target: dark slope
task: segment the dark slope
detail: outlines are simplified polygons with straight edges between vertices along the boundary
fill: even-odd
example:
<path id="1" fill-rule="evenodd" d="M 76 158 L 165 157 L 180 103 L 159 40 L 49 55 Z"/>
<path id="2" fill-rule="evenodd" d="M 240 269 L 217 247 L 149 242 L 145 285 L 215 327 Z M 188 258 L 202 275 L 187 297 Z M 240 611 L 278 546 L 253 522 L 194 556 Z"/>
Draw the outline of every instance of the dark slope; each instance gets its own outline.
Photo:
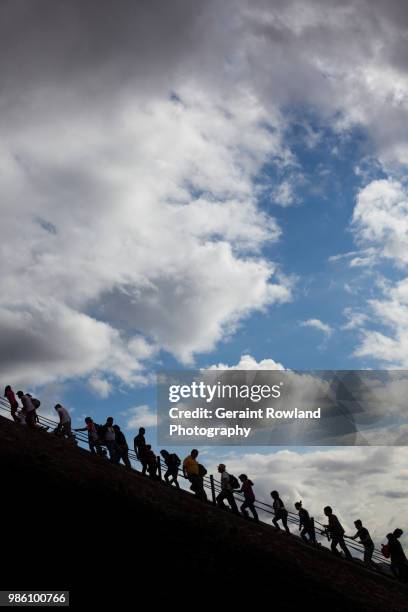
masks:
<path id="1" fill-rule="evenodd" d="M 335 610 L 408 610 L 407 593 L 392 581 L 366 571 L 357 565 L 333 558 L 330 553 L 316 551 L 265 525 L 258 526 L 198 501 L 189 494 L 176 491 L 101 459 L 43 432 L 32 432 L 0 417 L 0 470 L 2 485 L 2 569 L 1 588 L 71 589 L 73 602 L 79 603 L 79 590 L 88 603 L 114 602 L 116 608 L 121 609 L 124 596 L 130 596 L 138 609 L 141 599 L 140 592 L 144 592 L 155 608 L 169 586 L 167 601 L 183 608 L 188 603 L 210 603 L 220 590 L 234 601 L 243 590 L 255 605 L 275 607 L 274 600 L 279 599 L 279 609 L 294 609 L 300 605 L 312 606 L 316 609 L 326 605 Z M 187 589 L 195 591 L 195 599 L 187 598 Z M 257 598 L 267 593 L 268 601 Z"/>

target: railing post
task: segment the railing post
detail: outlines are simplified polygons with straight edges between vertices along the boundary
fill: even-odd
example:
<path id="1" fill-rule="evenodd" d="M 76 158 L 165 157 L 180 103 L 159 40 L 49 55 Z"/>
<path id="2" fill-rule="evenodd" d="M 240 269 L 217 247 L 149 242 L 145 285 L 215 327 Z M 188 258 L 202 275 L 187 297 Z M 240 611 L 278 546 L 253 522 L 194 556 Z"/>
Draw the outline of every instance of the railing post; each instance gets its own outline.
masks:
<path id="1" fill-rule="evenodd" d="M 210 482 L 211 488 L 212 502 L 215 506 L 216 504 L 216 500 L 214 483 L 214 479 L 213 475 L 210 475 Z"/>
<path id="2" fill-rule="evenodd" d="M 161 459 L 160 456 L 157 456 L 157 461 L 158 477 L 161 482 L 162 479 L 161 463 Z"/>

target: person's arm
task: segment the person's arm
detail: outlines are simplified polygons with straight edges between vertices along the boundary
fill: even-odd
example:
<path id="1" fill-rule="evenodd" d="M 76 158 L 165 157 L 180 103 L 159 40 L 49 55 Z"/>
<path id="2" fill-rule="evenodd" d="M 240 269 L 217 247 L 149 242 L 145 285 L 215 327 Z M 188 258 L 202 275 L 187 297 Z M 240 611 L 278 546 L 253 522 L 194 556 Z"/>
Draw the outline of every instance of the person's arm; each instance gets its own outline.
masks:
<path id="1" fill-rule="evenodd" d="M 359 534 L 357 531 L 356 534 L 353 536 L 351 536 L 351 539 L 356 540 Z"/>
<path id="2" fill-rule="evenodd" d="M 87 431 L 87 427 L 82 427 L 84 428 L 75 428 L 74 431 L 79 432 L 83 431 Z"/>

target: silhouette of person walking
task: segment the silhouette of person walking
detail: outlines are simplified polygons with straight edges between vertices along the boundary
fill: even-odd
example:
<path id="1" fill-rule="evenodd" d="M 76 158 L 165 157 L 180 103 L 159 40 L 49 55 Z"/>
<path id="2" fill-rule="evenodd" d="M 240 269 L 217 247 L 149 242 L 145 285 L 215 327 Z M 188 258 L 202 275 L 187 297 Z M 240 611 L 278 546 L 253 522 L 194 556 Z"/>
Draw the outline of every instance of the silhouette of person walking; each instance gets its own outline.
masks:
<path id="1" fill-rule="evenodd" d="M 77 432 L 87 431 L 88 435 L 88 441 L 89 447 L 91 454 L 97 454 L 100 456 L 106 456 L 106 451 L 102 447 L 102 442 L 100 436 L 101 426 L 96 425 L 91 417 L 86 417 L 85 422 L 86 426 L 82 428 L 77 428 L 73 430 Z"/>
<path id="2" fill-rule="evenodd" d="M 146 445 L 144 453 L 144 457 L 146 462 L 150 478 L 155 479 L 157 476 L 156 471 L 157 473 L 157 459 L 155 454 L 150 444 Z"/>
<path id="3" fill-rule="evenodd" d="M 185 477 L 189 480 L 191 484 L 190 489 L 195 493 L 196 497 L 204 501 L 207 501 L 207 496 L 204 490 L 203 477 L 206 472 L 205 468 L 198 463 L 197 459 L 199 452 L 197 449 L 193 449 L 190 454 L 190 455 L 185 458 L 183 462 L 183 472 Z"/>
<path id="4" fill-rule="evenodd" d="M 240 491 L 244 496 L 244 502 L 240 508 L 242 513 L 245 518 L 249 518 L 249 515 L 246 508 L 249 508 L 256 522 L 260 521 L 254 504 L 256 500 L 255 495 L 253 491 L 253 483 L 246 474 L 242 474 L 238 477 L 242 484 Z"/>
<path id="5" fill-rule="evenodd" d="M 288 516 L 288 512 L 284 504 L 279 495 L 278 491 L 274 490 L 270 494 L 273 500 L 274 517 L 272 521 L 275 527 L 280 531 L 280 527 L 277 521 L 281 520 L 284 528 L 287 534 L 291 534 L 287 522 Z"/>
<path id="6" fill-rule="evenodd" d="M 167 470 L 164 475 L 164 479 L 166 483 L 170 485 L 175 484 L 176 488 L 180 488 L 178 481 L 178 473 L 181 462 L 180 458 L 174 453 L 170 454 L 167 450 L 161 450 L 160 453 L 166 465 Z"/>
<path id="7" fill-rule="evenodd" d="M 393 533 L 387 535 L 388 541 L 389 551 L 391 559 L 391 568 L 395 576 L 400 582 L 407 583 L 408 581 L 408 561 L 399 539 L 403 533 L 402 529 L 396 528 Z"/>
<path id="8" fill-rule="evenodd" d="M 299 528 L 300 534 L 302 538 L 305 542 L 310 543 L 316 545 L 315 531 L 314 526 L 314 521 L 310 516 L 308 511 L 302 506 L 302 500 L 294 504 L 296 509 L 298 510 L 299 518 Z"/>
<path id="9" fill-rule="evenodd" d="M 11 414 L 12 417 L 15 422 L 20 422 L 20 420 L 17 414 L 18 408 L 18 403 L 15 397 L 15 396 L 14 392 L 9 384 L 5 388 L 4 393 L 4 397 L 9 401 Z"/>
<path id="10" fill-rule="evenodd" d="M 55 409 L 59 416 L 59 422 L 57 426 L 54 431 L 55 434 L 60 435 L 67 438 L 72 440 L 73 436 L 71 430 L 71 418 L 69 413 L 66 408 L 65 408 L 60 404 L 56 404 Z"/>
<path id="11" fill-rule="evenodd" d="M 102 439 L 108 450 L 109 454 L 109 458 L 112 463 L 116 463 L 117 459 L 118 449 L 116 441 L 116 434 L 113 425 L 114 418 L 108 417 L 106 421 L 105 425 L 102 426 Z"/>
<path id="12" fill-rule="evenodd" d="M 145 428 L 141 427 L 138 434 L 134 439 L 134 447 L 135 453 L 142 466 L 142 475 L 145 475 L 148 467 L 148 463 L 146 459 L 146 449 L 145 432 Z"/>
<path id="13" fill-rule="evenodd" d="M 27 426 L 31 428 L 36 428 L 37 419 L 36 410 L 35 406 L 32 400 L 33 399 L 30 394 L 25 394 L 21 391 L 18 391 L 17 394 L 22 403 L 23 408 L 26 420 Z"/>
<path id="14" fill-rule="evenodd" d="M 118 463 L 122 460 L 127 469 L 131 469 L 131 465 L 128 454 L 129 450 L 125 435 L 122 432 L 119 425 L 115 424 L 113 427 L 115 432 L 115 439 L 117 447 L 116 463 Z"/>
<path id="15" fill-rule="evenodd" d="M 233 512 L 238 514 L 238 509 L 235 500 L 233 492 L 233 486 L 231 481 L 231 477 L 226 470 L 225 464 L 219 464 L 218 471 L 221 475 L 221 492 L 217 495 L 216 500 L 218 506 L 225 509 L 226 507 L 223 501 L 226 499 L 231 508 Z"/>
<path id="16" fill-rule="evenodd" d="M 340 546 L 348 560 L 352 560 L 352 556 L 344 540 L 344 535 L 345 531 L 336 515 L 333 514 L 333 509 L 329 506 L 324 507 L 324 513 L 328 518 L 328 525 L 325 526 L 326 534 L 328 534 L 331 539 L 331 549 L 333 553 L 337 556 L 341 556 L 338 550 L 337 551 L 337 546 Z"/>
<path id="17" fill-rule="evenodd" d="M 357 530 L 354 536 L 351 537 L 355 541 L 358 537 L 364 548 L 364 564 L 368 566 L 372 566 L 372 557 L 374 550 L 374 544 L 367 528 L 363 527 L 362 520 L 358 519 L 353 522 Z"/>

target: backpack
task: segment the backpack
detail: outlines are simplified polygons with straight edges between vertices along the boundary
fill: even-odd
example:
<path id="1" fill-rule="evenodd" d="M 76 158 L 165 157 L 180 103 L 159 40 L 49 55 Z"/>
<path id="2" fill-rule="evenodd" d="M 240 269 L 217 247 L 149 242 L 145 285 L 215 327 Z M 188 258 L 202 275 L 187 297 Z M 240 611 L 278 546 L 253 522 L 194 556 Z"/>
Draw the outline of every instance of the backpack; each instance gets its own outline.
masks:
<path id="1" fill-rule="evenodd" d="M 232 488 L 233 489 L 239 489 L 240 487 L 239 481 L 238 480 L 234 475 L 230 474 L 229 477 L 229 481 Z"/>
<path id="2" fill-rule="evenodd" d="M 381 548 L 382 553 L 385 558 L 389 558 L 390 557 L 390 553 L 389 546 L 388 544 L 383 544 Z"/>
<path id="3" fill-rule="evenodd" d="M 40 400 L 37 399 L 32 397 L 31 400 L 32 403 L 35 409 L 37 409 L 39 408 L 41 404 Z"/>
<path id="4" fill-rule="evenodd" d="M 206 469 L 203 465 L 199 464 L 198 466 L 199 470 L 199 476 L 201 477 L 203 477 L 207 474 L 207 470 Z"/>
<path id="5" fill-rule="evenodd" d="M 179 467 L 181 463 L 181 461 L 179 457 L 174 453 L 169 456 L 170 464 L 170 466 L 175 467 Z"/>

